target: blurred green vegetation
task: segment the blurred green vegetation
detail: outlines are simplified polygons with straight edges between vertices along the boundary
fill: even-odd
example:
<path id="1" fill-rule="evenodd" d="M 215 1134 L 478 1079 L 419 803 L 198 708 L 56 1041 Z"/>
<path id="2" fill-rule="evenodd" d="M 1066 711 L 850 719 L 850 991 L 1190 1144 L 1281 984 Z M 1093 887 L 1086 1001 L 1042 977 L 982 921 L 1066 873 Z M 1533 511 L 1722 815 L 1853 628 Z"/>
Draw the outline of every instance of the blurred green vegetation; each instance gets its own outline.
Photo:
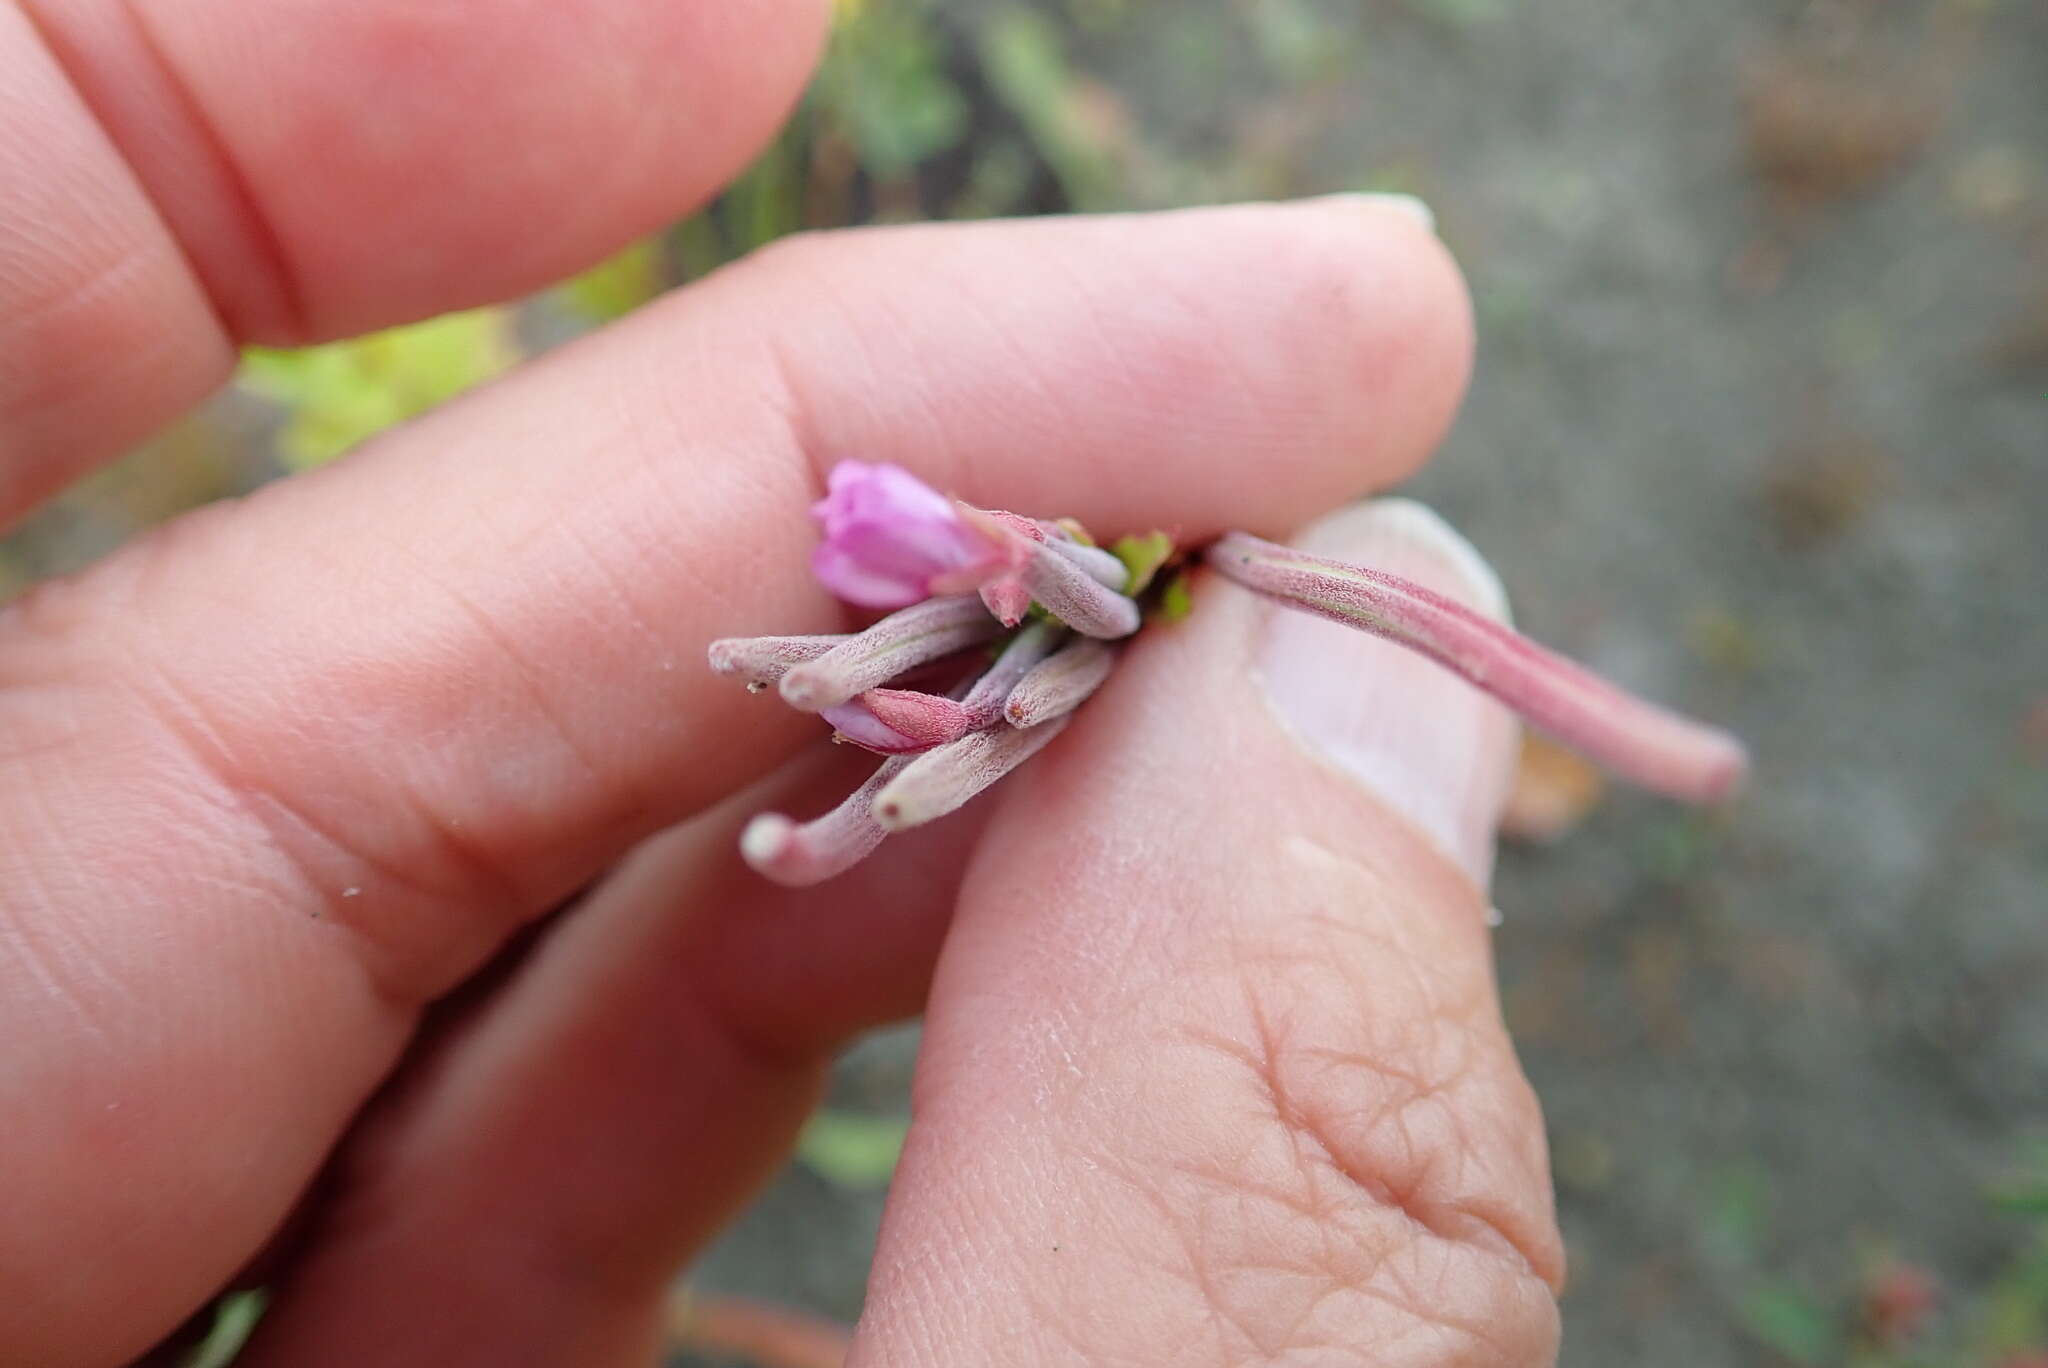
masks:
<path id="1" fill-rule="evenodd" d="M 1212 165 L 1176 164 L 1144 141 L 1116 93 L 1078 69 L 1069 54 L 1076 36 L 1124 34 L 1139 16 L 1129 0 L 1014 1 L 955 9 L 927 0 L 841 0 L 831 46 L 806 97 L 780 136 L 711 205 L 531 301 L 480 309 L 306 349 L 247 351 L 237 388 L 281 409 L 273 455 L 285 472 L 321 465 L 383 430 L 508 370 L 540 347 L 629 313 L 662 293 L 796 231 L 862 223 L 1158 206 L 1180 201 L 1295 192 L 1300 185 L 1273 183 L 1268 158 L 1233 157 Z M 1290 84 L 1326 79 L 1334 51 L 1316 8 L 1299 0 L 1258 0 L 1241 15 L 1244 38 L 1268 71 Z M 1495 0 L 1411 0 L 1434 17 L 1465 23 L 1490 11 Z M 1353 188 L 1412 188 L 1413 176 L 1383 168 L 1353 177 Z"/>
<path id="2" fill-rule="evenodd" d="M 1968 1290 L 1911 1261 L 1887 1241 L 1866 1238 L 1850 1246 L 1839 1266 L 1782 1270 L 1773 1256 L 1771 1221 L 1776 1187 L 1768 1174 L 1752 1165 L 1730 1168 L 1710 1185 L 1701 1206 L 1697 1239 L 1728 1300 L 1730 1315 L 1770 1362 L 1808 1368 L 2048 1368 L 2048 1140 L 2024 1145 L 2010 1176 L 1986 1189 L 1986 1219 L 2019 1221 L 2024 1228 L 2011 1256 Z"/>
<path id="3" fill-rule="evenodd" d="M 931 0 L 865 0 L 841 4 L 831 48 L 805 100 L 785 130 L 715 202 L 670 230 L 632 245 L 527 306 L 481 308 L 353 339 L 295 350 L 248 349 L 238 376 L 238 387 L 282 409 L 274 454 L 282 468 L 297 471 L 329 461 L 376 434 L 504 372 L 535 348 L 535 328 L 520 326 L 533 310 L 547 313 L 558 336 L 616 319 L 673 287 L 802 229 L 927 217 L 975 217 L 1071 207 L 1103 207 L 1118 202 L 1113 122 L 1101 117 L 1067 63 L 1061 29 L 1031 5 L 999 8 L 971 34 L 941 25 Z M 1106 22 L 1107 9 L 1087 4 L 1094 23 Z"/>
<path id="4" fill-rule="evenodd" d="M 797 1158 L 820 1176 L 841 1187 L 858 1191 L 886 1187 L 900 1158 L 910 1125 L 907 1117 L 880 1117 L 823 1107 L 815 1113 L 800 1136 L 797 1147 Z"/>

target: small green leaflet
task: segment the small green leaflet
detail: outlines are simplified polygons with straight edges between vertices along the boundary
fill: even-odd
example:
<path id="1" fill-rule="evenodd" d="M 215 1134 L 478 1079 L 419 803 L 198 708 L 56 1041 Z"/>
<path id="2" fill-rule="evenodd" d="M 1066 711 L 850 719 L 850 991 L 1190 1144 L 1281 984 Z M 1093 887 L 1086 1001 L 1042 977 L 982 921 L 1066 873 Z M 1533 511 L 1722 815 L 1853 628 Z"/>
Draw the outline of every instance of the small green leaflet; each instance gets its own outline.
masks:
<path id="1" fill-rule="evenodd" d="M 1140 594 L 1148 587 L 1159 570 L 1173 554 L 1175 546 L 1172 538 L 1164 531 L 1156 530 L 1144 535 L 1128 535 L 1118 540 L 1110 549 L 1125 566 L 1130 578 L 1123 591 L 1132 596 Z"/>
<path id="2" fill-rule="evenodd" d="M 795 1151 L 802 1162 L 833 1185 L 852 1190 L 872 1190 L 886 1186 L 892 1176 L 903 1147 L 909 1124 L 907 1118 L 872 1116 L 826 1108 L 814 1114 L 799 1137 Z"/>

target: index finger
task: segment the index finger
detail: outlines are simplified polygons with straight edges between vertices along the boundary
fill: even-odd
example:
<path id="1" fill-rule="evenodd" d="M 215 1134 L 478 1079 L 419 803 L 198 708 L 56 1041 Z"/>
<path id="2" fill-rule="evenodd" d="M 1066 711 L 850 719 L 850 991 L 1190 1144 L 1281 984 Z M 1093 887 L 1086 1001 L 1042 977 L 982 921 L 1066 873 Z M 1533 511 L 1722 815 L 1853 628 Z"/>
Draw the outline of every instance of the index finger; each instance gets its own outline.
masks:
<path id="1" fill-rule="evenodd" d="M 786 114 L 816 56 L 824 27 L 824 0 L 500 0 L 488 5 L 389 0 L 167 0 L 145 5 L 115 0 L 0 5 L 0 297 L 0 523 L 177 413 L 226 378 L 239 342 L 297 342 L 357 332 L 530 291 L 685 212 L 736 171 Z"/>

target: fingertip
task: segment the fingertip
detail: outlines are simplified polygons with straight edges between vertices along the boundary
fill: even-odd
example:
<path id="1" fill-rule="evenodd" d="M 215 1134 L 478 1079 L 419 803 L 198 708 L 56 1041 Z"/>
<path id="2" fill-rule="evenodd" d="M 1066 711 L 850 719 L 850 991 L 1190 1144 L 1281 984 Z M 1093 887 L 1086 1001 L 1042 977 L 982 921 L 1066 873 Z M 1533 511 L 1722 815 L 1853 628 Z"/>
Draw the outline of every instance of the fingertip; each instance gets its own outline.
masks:
<path id="1" fill-rule="evenodd" d="M 1451 422 L 1471 368 L 1472 309 L 1454 260 L 1410 212 L 1384 204 L 1322 199 L 1209 206 L 1141 216 L 1109 215 L 817 234 L 784 241 L 705 293 L 750 298 L 752 314 L 733 320 L 736 337 L 801 309 L 815 315 L 805 331 L 777 339 L 779 353 L 804 383 L 792 401 L 806 416 L 809 444 L 822 453 L 884 452 L 947 491 L 981 506 L 1042 508 L 1049 490 L 1062 490 L 1063 508 L 1101 534 L 1166 526 L 1195 541 L 1234 525 L 1281 534 L 1341 501 L 1401 480 L 1425 463 Z M 784 301 L 764 313 L 763 295 Z"/>
<path id="2" fill-rule="evenodd" d="M 558 279 L 687 211 L 745 164 L 785 118 L 821 52 L 828 26 L 827 0 L 603 0 L 572 6 L 517 0 L 486 6 L 422 6 L 403 0 L 280 0 L 255 12 L 230 0 L 186 0 L 139 13 L 140 39 L 172 73 L 196 120 L 193 137 L 209 144 L 247 200 L 247 213 L 225 220 L 217 211 L 218 181 L 156 176 L 150 189 L 243 340 L 287 343 L 350 333 L 511 296 Z M 153 118 L 154 110 L 114 108 L 117 138 L 144 143 L 150 135 L 118 126 L 119 118 Z M 273 257 L 277 279 L 262 295 L 248 290 L 253 267 Z M 87 55 L 114 65 L 135 65 L 131 57 Z"/>
<path id="3" fill-rule="evenodd" d="M 1356 263 L 1352 284 L 1354 309 L 1372 325 L 1354 331 L 1357 350 L 1353 363 L 1362 392 L 1401 395 L 1400 424 L 1382 437 L 1370 438 L 1361 463 L 1369 477 L 1349 491 L 1356 493 L 1400 483 L 1425 465 L 1450 427 L 1469 385 L 1477 342 L 1470 289 L 1452 253 L 1435 231 L 1434 215 L 1421 200 L 1406 195 L 1340 194 L 1300 202 L 1300 207 L 1324 216 L 1330 224 L 1330 251 L 1347 255 Z"/>

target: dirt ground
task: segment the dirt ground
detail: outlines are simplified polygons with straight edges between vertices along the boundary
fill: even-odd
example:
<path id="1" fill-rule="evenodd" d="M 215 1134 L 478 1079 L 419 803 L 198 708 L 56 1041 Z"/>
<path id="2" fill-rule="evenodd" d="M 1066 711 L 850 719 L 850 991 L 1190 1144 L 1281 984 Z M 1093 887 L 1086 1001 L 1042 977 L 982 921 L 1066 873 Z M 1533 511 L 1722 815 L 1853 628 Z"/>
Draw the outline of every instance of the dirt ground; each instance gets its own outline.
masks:
<path id="1" fill-rule="evenodd" d="M 1267 5 L 1184 0 L 1172 8 L 1131 6 L 1079 38 L 1077 59 L 1163 167 L 1130 198 L 1162 201 L 1209 188 L 1276 196 L 1366 185 L 1414 189 L 1432 202 L 1476 292 L 1482 346 L 1471 402 L 1440 459 L 1414 486 L 1464 527 L 1504 572 L 1524 627 L 1637 687 L 1737 727 L 1761 758 L 1754 793 L 1716 821 L 1617 792 L 1556 845 L 1511 849 L 1498 875 L 1500 969 L 1510 1022 L 1549 1117 L 1574 1280 L 1566 1302 L 1566 1364 L 1706 1367 L 1842 1357 L 1798 1322 L 1845 1307 L 1888 1255 L 1931 1270 L 1952 1318 L 1964 1319 L 2030 1235 L 1982 1195 L 2048 1121 L 2048 507 L 2048 4 L 1661 0 Z M 881 1201 L 794 1169 L 705 1264 L 700 1280 L 854 1315 Z M 913 1040 L 907 1034 L 859 1050 L 842 1071 L 842 1105 L 900 1110 Z"/>

